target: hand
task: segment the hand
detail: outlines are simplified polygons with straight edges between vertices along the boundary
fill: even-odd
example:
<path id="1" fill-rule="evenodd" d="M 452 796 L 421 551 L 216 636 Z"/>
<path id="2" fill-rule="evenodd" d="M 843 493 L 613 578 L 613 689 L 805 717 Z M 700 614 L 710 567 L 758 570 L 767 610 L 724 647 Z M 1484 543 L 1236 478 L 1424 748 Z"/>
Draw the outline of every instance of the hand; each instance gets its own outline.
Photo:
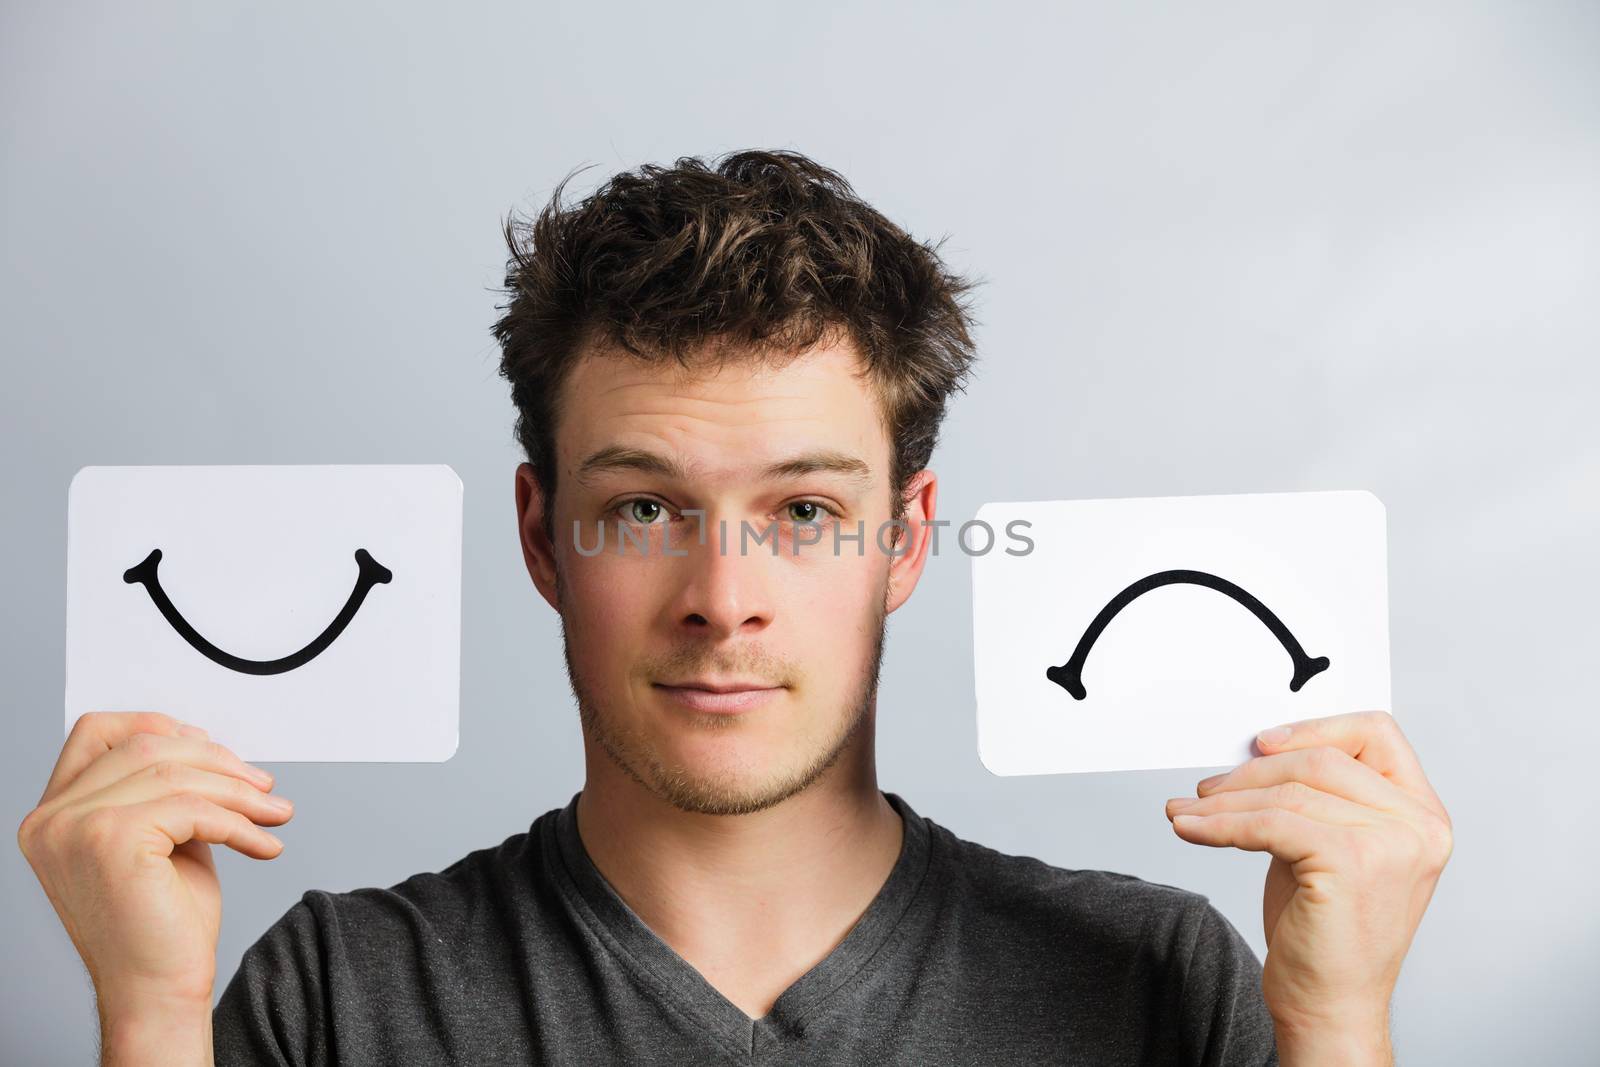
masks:
<path id="1" fill-rule="evenodd" d="M 1262 732 L 1256 744 L 1262 755 L 1197 784 L 1198 798 L 1174 798 L 1166 804 L 1176 834 L 1192 843 L 1272 853 L 1262 908 L 1268 951 L 1263 970 L 1263 994 L 1277 1025 L 1284 1062 L 1389 1062 L 1387 1013 L 1401 964 L 1452 850 L 1452 822 L 1392 716 L 1382 710 L 1305 720 Z"/>
<path id="2" fill-rule="evenodd" d="M 283 824 L 293 813 L 289 801 L 270 795 L 273 777 L 208 739 L 204 731 L 158 713 L 124 712 L 84 714 L 72 729 L 37 807 L 23 819 L 18 842 L 88 969 L 96 990 L 106 1056 L 114 1059 L 114 1046 L 143 1037 L 164 1045 L 163 1062 L 176 1062 L 173 1029 L 202 1027 L 209 1055 L 209 1024 L 221 903 L 220 889 L 208 842 L 224 844 L 247 856 L 268 860 L 282 852 L 282 842 L 260 826 Z"/>

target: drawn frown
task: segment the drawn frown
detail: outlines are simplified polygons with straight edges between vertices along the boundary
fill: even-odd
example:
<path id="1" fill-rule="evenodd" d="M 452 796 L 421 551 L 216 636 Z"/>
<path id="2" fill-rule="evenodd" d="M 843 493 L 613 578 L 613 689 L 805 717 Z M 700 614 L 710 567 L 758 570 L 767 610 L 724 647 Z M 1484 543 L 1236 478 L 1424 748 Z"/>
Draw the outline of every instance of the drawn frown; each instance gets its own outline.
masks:
<path id="1" fill-rule="evenodd" d="M 1082 679 L 1083 668 L 1089 652 L 1099 635 L 1120 611 L 1139 596 L 1161 586 L 1178 583 L 1195 584 L 1214 589 L 1232 598 L 1251 611 L 1283 645 L 1293 662 L 1293 673 L 1289 686 L 1291 692 L 1298 692 L 1309 679 L 1328 668 L 1331 661 L 1326 657 L 1310 658 L 1286 626 L 1257 598 L 1236 584 L 1203 571 L 1175 569 L 1154 573 L 1131 584 L 1110 600 L 1089 625 L 1066 664 L 1048 667 L 1045 673 L 1050 680 L 1062 686 L 1077 700 L 1084 700 L 1087 695 Z"/>

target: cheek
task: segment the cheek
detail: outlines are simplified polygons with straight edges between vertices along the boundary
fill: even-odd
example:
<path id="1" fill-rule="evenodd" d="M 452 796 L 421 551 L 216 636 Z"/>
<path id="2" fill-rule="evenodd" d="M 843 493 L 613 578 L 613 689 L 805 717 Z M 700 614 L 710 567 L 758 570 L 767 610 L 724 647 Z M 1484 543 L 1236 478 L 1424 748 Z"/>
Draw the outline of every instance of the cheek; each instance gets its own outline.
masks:
<path id="1" fill-rule="evenodd" d="M 812 574 L 806 582 L 798 583 L 788 609 L 794 617 L 792 631 L 802 645 L 795 650 L 815 677 L 827 679 L 831 688 L 851 685 L 864 664 L 871 656 L 882 609 L 886 565 L 870 557 L 864 560 L 847 557 L 830 562 L 829 570 Z"/>
<path id="2" fill-rule="evenodd" d="M 565 568 L 562 612 L 574 657 L 584 663 L 602 663 L 621 658 L 626 651 L 636 645 L 636 633 L 647 629 L 651 615 L 652 594 L 648 576 L 637 567 L 608 565 L 603 558 L 577 560 Z"/>

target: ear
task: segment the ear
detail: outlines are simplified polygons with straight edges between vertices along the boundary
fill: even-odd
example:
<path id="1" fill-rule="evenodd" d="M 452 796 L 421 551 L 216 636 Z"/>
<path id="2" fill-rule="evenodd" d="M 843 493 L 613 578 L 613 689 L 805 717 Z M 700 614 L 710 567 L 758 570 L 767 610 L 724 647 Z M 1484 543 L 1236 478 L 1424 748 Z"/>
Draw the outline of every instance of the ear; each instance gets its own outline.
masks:
<path id="1" fill-rule="evenodd" d="M 932 538 L 938 531 L 924 523 L 934 520 L 937 494 L 937 477 L 931 469 L 923 469 L 908 482 L 905 492 L 905 529 L 898 530 L 900 540 L 895 545 L 896 551 L 905 550 L 893 558 L 889 569 L 886 614 L 894 611 L 909 598 L 923 572 Z"/>
<path id="2" fill-rule="evenodd" d="M 547 504 L 540 489 L 531 464 L 524 462 L 517 467 L 515 478 L 515 495 L 520 541 L 526 566 L 538 591 L 551 606 L 559 611 L 556 561 L 554 548 L 544 531 L 544 517 Z"/>

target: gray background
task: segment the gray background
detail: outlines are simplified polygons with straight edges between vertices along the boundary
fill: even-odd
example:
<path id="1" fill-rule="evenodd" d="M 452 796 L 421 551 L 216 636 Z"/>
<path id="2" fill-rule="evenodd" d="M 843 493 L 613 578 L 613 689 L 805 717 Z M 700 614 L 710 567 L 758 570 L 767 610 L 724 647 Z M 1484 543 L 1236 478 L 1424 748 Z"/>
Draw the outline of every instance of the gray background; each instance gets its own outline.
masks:
<path id="1" fill-rule="evenodd" d="M 8 3 L 0 27 L 4 511 L 5 607 L 0 667 L 11 731 L 0 753 L 0 811 L 13 826 L 35 802 L 62 738 L 65 487 L 81 464 L 449 462 L 466 482 L 462 745 L 446 765 L 275 765 L 283 792 L 299 802 L 284 856 L 266 865 L 219 852 L 227 895 L 220 972 L 305 889 L 386 885 L 519 831 L 581 786 L 580 736 L 560 660 L 557 621 L 526 578 L 513 527 L 511 410 L 491 339 L 506 211 L 538 204 L 569 168 L 594 162 L 573 191 L 637 163 L 750 146 L 798 148 L 843 171 L 866 197 L 921 237 L 943 236 L 953 265 L 983 275 L 980 374 L 954 405 L 939 456 L 941 516 L 961 521 L 987 500 L 1370 488 L 1389 508 L 1394 709 L 1457 823 L 1457 851 L 1414 943 L 1394 1006 L 1397 1051 L 1406 1063 L 1576 1062 L 1600 1042 L 1592 797 L 1600 435 L 1595 428 L 1600 161 L 1600 13 L 1594 5 L 1510 2 L 1379 9 L 1360 5 L 897 6 L 638 3 L 426 10 Z M 1187 845 L 1172 834 L 1161 807 L 1203 771 L 995 779 L 977 761 L 972 701 L 969 561 L 941 554 L 891 628 L 880 713 L 880 781 L 965 837 L 1064 866 L 1114 869 L 1208 893 L 1263 954 L 1259 898 L 1265 855 Z M 86 1062 L 93 1046 L 92 1000 L 82 967 L 19 852 L 0 850 L 0 1061 Z"/>

